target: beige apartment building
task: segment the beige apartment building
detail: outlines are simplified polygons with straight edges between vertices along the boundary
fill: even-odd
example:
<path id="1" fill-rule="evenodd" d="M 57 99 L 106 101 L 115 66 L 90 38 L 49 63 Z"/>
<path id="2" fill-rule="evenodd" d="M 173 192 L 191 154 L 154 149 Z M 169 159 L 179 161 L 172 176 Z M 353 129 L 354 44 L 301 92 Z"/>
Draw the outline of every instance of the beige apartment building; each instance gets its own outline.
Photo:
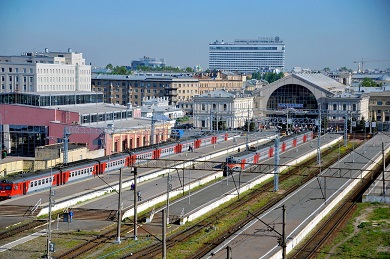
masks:
<path id="1" fill-rule="evenodd" d="M 370 97 L 369 102 L 369 111 L 370 113 L 369 118 L 365 118 L 366 120 L 370 120 L 380 122 L 389 122 L 390 120 L 390 91 L 384 91 L 382 92 L 371 92 L 369 93 Z"/>
<path id="2" fill-rule="evenodd" d="M 186 81 L 188 82 L 174 80 L 173 87 L 177 89 L 177 101 L 180 102 L 188 102 L 192 101 L 194 96 L 199 94 L 199 86 L 200 84 L 198 79 L 192 78 L 193 79 Z"/>
<path id="3" fill-rule="evenodd" d="M 223 89 L 227 91 L 238 91 L 243 89 L 243 86 L 246 80 L 246 76 L 237 74 L 229 73 L 221 73 L 219 70 L 216 74 L 208 73 L 203 73 L 195 76 L 199 81 L 199 94 L 203 94 L 205 93 Z"/>

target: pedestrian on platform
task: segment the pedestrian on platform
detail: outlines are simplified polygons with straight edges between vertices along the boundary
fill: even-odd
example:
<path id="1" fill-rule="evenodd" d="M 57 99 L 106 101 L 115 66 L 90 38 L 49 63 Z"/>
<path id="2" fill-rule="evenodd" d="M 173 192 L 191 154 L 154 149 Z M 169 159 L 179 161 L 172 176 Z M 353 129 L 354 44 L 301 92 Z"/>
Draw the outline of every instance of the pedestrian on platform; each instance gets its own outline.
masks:
<path id="1" fill-rule="evenodd" d="M 137 193 L 138 201 L 141 201 L 141 193 L 139 190 Z"/>
<path id="2" fill-rule="evenodd" d="M 135 186 L 135 184 L 133 182 L 131 185 L 131 190 L 134 190 Z"/>
<path id="3" fill-rule="evenodd" d="M 69 211 L 69 222 L 72 222 L 72 219 L 74 215 L 74 213 L 71 208 Z"/>

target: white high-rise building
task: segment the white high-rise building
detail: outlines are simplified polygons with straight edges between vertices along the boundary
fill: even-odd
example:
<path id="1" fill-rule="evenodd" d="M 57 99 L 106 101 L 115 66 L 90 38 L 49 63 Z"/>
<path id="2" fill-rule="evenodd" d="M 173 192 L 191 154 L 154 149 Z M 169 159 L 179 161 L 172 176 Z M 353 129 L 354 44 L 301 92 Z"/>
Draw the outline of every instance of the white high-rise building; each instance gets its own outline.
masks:
<path id="1" fill-rule="evenodd" d="M 0 70 L 1 86 L 0 93 L 13 92 L 53 92 L 76 91 L 91 91 L 91 66 L 85 64 L 85 60 L 82 56 L 82 53 L 72 52 L 71 48 L 66 52 L 51 52 L 47 49 L 41 53 L 33 52 L 23 53 L 19 56 L 0 56 Z"/>
<path id="2" fill-rule="evenodd" d="M 283 72 L 284 68 L 285 54 L 285 45 L 279 37 L 259 37 L 258 39 L 250 40 L 236 40 L 230 44 L 223 41 L 216 41 L 209 44 L 209 69 L 213 70 L 217 70 L 248 73 L 259 71 L 273 72 L 278 70 Z"/>

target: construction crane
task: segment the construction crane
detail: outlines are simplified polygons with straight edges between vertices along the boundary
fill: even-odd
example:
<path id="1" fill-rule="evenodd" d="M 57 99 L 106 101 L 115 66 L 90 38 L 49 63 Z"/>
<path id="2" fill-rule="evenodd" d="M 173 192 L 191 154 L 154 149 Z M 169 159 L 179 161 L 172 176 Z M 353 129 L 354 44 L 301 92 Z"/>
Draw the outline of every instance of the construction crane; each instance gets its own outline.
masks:
<path id="1" fill-rule="evenodd" d="M 371 62 L 385 62 L 390 61 L 390 60 L 364 60 L 363 57 L 361 61 L 353 61 L 353 63 L 358 63 L 358 73 L 363 72 L 364 70 L 364 63 Z"/>

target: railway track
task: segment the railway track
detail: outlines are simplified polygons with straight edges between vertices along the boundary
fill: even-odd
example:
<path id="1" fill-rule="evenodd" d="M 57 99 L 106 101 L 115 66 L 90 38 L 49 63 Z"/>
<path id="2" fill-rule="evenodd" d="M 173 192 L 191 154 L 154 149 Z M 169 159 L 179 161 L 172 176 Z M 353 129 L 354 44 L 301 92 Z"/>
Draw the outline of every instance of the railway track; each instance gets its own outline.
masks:
<path id="1" fill-rule="evenodd" d="M 227 215 L 233 210 L 237 210 L 247 206 L 251 203 L 258 202 L 260 194 L 273 192 L 273 183 L 271 181 L 250 194 L 242 197 L 236 202 L 206 219 L 191 227 L 186 229 L 179 233 L 170 236 L 167 241 L 167 249 L 175 247 L 175 245 L 185 242 L 193 236 L 201 231 L 205 231 L 212 228 L 215 223 Z M 281 183 L 285 180 L 298 175 L 302 178 L 299 185 L 292 187 L 268 201 L 266 205 L 251 213 L 258 215 L 262 213 L 299 187 L 299 186 L 313 178 L 319 171 L 316 166 L 316 158 L 309 159 L 304 166 L 294 166 L 290 168 L 287 173 L 282 174 L 279 178 Z M 112 228 L 104 233 L 66 252 L 61 255 L 57 255 L 56 258 L 74 258 L 83 255 L 114 238 L 116 234 L 116 228 Z M 206 243 L 195 253 L 187 258 L 199 258 L 215 247 L 238 229 L 248 223 L 252 218 L 248 217 L 244 220 L 239 222 L 217 238 Z M 121 258 L 149 258 L 157 256 L 161 254 L 161 243 L 159 242 L 147 247 L 136 253 L 125 255 Z M 327 156 L 333 152 L 328 148 L 322 154 L 323 161 L 328 161 L 321 165 L 323 169 L 333 164 L 338 158 L 337 156 L 330 158 Z M 132 228 L 125 225 L 123 231 L 127 231 Z M 80 211 L 77 215 L 80 216 Z"/>
<path id="2" fill-rule="evenodd" d="M 18 235 L 19 234 L 35 228 L 43 225 L 47 223 L 47 220 L 33 220 L 17 226 L 9 229 L 0 233 L 0 240 L 3 242 L 10 238 Z"/>
<path id="3" fill-rule="evenodd" d="M 102 234 L 95 237 L 95 238 L 91 239 L 84 243 L 79 245 L 68 251 L 60 255 L 57 255 L 56 258 L 76 258 L 86 253 L 99 246 L 99 245 L 104 243 L 115 238 L 117 233 L 115 229 L 110 229 L 108 230 Z M 125 225 L 121 228 L 122 230 L 123 231 L 128 231 L 132 228 L 131 227 Z"/>
<path id="4" fill-rule="evenodd" d="M 289 258 L 300 259 L 316 258 L 320 252 L 321 248 L 328 242 L 329 242 L 336 232 L 349 220 L 356 209 L 356 203 L 360 201 L 362 196 L 365 191 L 367 187 L 371 185 L 381 172 L 380 166 L 376 166 L 376 168 L 367 175 L 363 180 L 362 184 L 358 185 L 349 196 L 344 199 L 337 207 L 331 215 L 321 225 L 310 238 L 306 241 L 302 247 L 292 252 Z M 388 156 L 386 159 L 386 165 L 390 164 L 390 159 Z"/>
<path id="5" fill-rule="evenodd" d="M 219 211 L 211 216 L 184 230 L 167 238 L 167 251 L 171 248 L 175 247 L 175 245 L 180 244 L 189 240 L 195 235 L 203 231 L 207 231 L 212 228 L 219 221 L 223 221 L 224 218 L 232 214 L 233 211 L 240 210 L 244 210 L 252 204 L 258 203 L 260 199 L 270 193 L 273 193 L 273 182 L 271 181 L 249 194 L 244 196 L 237 201 Z M 296 177 L 301 178 L 299 183 L 287 189 L 282 193 L 273 195 L 271 199 L 267 198 L 265 205 L 251 213 L 255 215 L 260 215 L 276 204 L 298 188 L 303 184 L 309 181 L 319 173 L 316 157 L 307 160 L 305 166 L 295 166 L 279 177 L 280 182 Z M 212 240 L 208 241 L 194 253 L 193 251 L 186 258 L 192 259 L 199 258 L 205 255 L 211 250 L 248 223 L 254 218 L 248 217 L 239 221 L 233 226 L 217 237 Z M 135 253 L 133 252 L 123 256 L 120 258 L 152 258 L 160 256 L 162 251 L 162 246 L 161 242 L 157 242 Z M 329 167 L 339 159 L 338 155 L 334 155 L 333 149 L 327 149 L 322 154 L 323 162 L 322 169 Z M 347 155 L 351 149 L 350 149 L 340 157 Z"/>

